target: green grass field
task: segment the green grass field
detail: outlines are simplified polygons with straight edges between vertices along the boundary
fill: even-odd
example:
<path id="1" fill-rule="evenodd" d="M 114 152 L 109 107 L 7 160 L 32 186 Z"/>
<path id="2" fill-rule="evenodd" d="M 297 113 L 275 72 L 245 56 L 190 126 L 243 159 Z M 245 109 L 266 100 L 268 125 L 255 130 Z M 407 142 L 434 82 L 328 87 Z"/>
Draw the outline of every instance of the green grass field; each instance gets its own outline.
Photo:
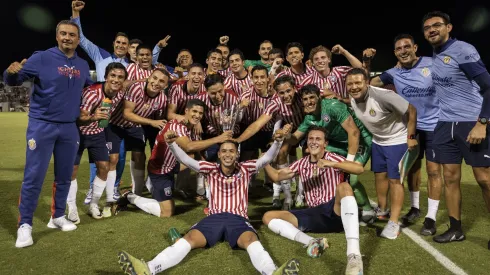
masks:
<path id="1" fill-rule="evenodd" d="M 76 231 L 63 232 L 45 227 L 50 216 L 51 186 L 53 179 L 53 169 L 52 162 L 47 173 L 34 220 L 33 235 L 35 245 L 22 249 L 15 248 L 18 213 L 17 205 L 23 174 L 25 158 L 27 115 L 23 113 L 0 113 L 1 128 L 0 141 L 0 183 L 2 197 L 0 201 L 0 274 L 122 274 L 117 263 L 117 251 L 124 250 L 144 260 L 150 260 L 171 243 L 166 233 L 171 226 L 183 233 L 191 226 L 203 218 L 203 203 L 177 200 L 177 214 L 170 219 L 160 219 L 140 211 L 123 212 L 116 217 L 95 221 L 86 214 L 87 208 L 82 204 L 88 187 L 88 165 L 86 153 L 80 167 L 78 179 L 79 185 L 78 204 L 82 222 Z M 430 237 L 423 238 L 469 274 L 490 274 L 490 251 L 486 249 L 490 235 L 490 215 L 486 212 L 480 189 L 474 180 L 471 170 L 465 166 L 462 180 L 463 208 L 463 227 L 468 240 L 459 243 L 441 244 L 434 243 Z M 360 235 L 365 274 L 451 274 L 444 267 L 403 233 L 394 241 L 377 237 L 376 230 L 385 226 L 381 221 L 370 227 L 360 227 Z M 310 259 L 302 245 L 280 237 L 261 224 L 262 214 L 271 208 L 271 194 L 265 194 L 258 189 L 251 189 L 249 215 L 264 245 L 278 266 L 293 256 L 301 261 L 301 274 L 343 274 L 346 263 L 346 243 L 344 234 L 325 234 L 330 243 L 330 249 L 320 259 Z M 193 251 L 177 266 L 169 270 L 164 274 L 258 274 L 251 263 L 245 250 L 231 250 L 226 242 L 209 249 L 200 249 Z M 439 209 L 437 224 L 438 233 L 444 232 L 449 224 L 443 199 Z M 371 198 L 375 200 L 373 172 L 367 171 L 361 178 Z M 422 211 L 425 215 L 427 207 L 426 177 L 423 177 L 420 202 Z M 131 184 L 128 165 L 123 180 L 123 188 Z M 404 214 L 409 210 L 409 196 L 406 190 Z M 422 217 L 412 228 L 415 232 L 419 231 L 423 221 Z"/>

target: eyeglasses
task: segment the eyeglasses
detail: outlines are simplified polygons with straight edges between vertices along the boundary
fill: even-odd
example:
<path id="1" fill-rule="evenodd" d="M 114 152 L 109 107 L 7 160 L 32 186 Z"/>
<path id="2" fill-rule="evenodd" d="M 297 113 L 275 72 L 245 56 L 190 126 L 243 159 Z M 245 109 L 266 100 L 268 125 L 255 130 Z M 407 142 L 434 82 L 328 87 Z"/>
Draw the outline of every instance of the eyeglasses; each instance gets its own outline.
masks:
<path id="1" fill-rule="evenodd" d="M 433 26 L 436 29 L 438 29 L 447 24 L 439 22 L 438 22 L 436 23 L 435 23 L 431 25 L 425 26 L 423 27 L 423 31 L 427 31 L 431 29 Z"/>

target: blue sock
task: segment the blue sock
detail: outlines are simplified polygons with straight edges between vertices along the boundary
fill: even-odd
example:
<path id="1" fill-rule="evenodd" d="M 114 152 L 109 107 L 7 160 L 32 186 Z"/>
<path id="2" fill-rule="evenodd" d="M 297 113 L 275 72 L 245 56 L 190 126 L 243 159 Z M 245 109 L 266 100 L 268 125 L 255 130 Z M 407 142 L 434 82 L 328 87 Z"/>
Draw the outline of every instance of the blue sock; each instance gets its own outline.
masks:
<path id="1" fill-rule="evenodd" d="M 119 158 L 118 163 L 116 167 L 116 176 L 115 189 L 117 189 L 119 187 L 120 183 L 124 170 L 126 162 L 126 153 L 124 144 L 124 140 L 122 140 L 120 148 Z"/>
<path id="2" fill-rule="evenodd" d="M 96 170 L 96 166 L 95 163 L 90 163 L 90 188 L 93 188 L 93 182 L 95 178 L 97 169 Z"/>

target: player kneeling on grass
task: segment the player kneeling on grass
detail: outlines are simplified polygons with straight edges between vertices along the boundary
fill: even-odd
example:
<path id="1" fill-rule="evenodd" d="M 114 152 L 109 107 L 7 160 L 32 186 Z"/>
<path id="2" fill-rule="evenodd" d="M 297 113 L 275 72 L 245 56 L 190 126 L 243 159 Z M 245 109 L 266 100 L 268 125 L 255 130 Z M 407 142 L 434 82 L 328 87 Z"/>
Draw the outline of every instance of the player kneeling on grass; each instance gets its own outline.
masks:
<path id="1" fill-rule="evenodd" d="M 324 150 L 328 143 L 326 130 L 322 127 L 314 126 L 309 129 L 307 137 L 307 144 L 310 154 L 293 163 L 288 167 L 277 170 L 268 165 L 265 169 L 269 177 L 275 182 L 292 178 L 299 174 L 304 187 L 306 202 L 311 207 L 307 209 L 284 211 L 269 211 L 264 214 L 263 221 L 272 231 L 284 237 L 301 243 L 307 246 L 307 252 L 309 256 L 314 258 L 319 257 L 328 246 L 326 238 L 314 238 L 302 232 L 323 233 L 340 232 L 345 231 L 347 242 L 347 251 L 348 261 L 346 274 L 363 274 L 363 266 L 359 244 L 359 232 L 358 209 L 352 188 L 344 179 L 344 173 L 359 174 L 363 173 L 364 169 L 360 163 L 346 160 L 344 157 Z"/>
<path id="2" fill-rule="evenodd" d="M 248 220 L 248 188 L 252 175 L 257 173 L 260 169 L 272 161 L 278 153 L 284 137 L 284 132 L 289 129 L 277 130 L 274 136 L 275 142 L 265 154 L 258 159 L 237 163 L 238 155 L 238 144 L 232 141 L 226 141 L 220 145 L 218 153 L 220 164 L 203 161 L 197 161 L 188 156 L 176 143 L 177 134 L 171 130 L 165 134 L 165 138 L 172 152 L 178 160 L 191 169 L 199 173 L 203 174 L 209 184 L 210 193 L 209 208 L 209 216 L 194 225 L 187 234 L 172 245 L 164 250 L 151 261 L 147 263 L 134 257 L 123 251 L 119 253 L 119 263 L 126 274 L 156 274 L 172 267 L 181 262 L 192 249 L 198 248 L 211 247 L 219 241 L 224 240 L 228 241 L 231 247 L 246 249 L 251 259 L 253 266 L 262 274 L 298 274 L 299 262 L 295 259 L 291 259 L 278 269 L 269 254 L 264 248 L 258 239 L 257 233 Z"/>

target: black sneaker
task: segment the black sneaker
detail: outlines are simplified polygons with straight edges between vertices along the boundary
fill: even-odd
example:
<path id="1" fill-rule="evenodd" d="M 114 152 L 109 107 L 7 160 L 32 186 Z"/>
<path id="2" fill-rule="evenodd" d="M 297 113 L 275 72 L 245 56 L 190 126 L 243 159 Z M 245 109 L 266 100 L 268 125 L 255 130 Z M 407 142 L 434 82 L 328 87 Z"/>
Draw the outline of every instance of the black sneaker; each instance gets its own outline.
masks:
<path id="1" fill-rule="evenodd" d="M 412 207 L 411 207 L 410 211 L 405 215 L 402 218 L 403 223 L 405 224 L 414 223 L 420 216 L 420 211 L 418 208 Z"/>
<path id="2" fill-rule="evenodd" d="M 433 219 L 429 218 L 425 218 L 423 225 L 420 232 L 421 235 L 426 236 L 434 235 L 436 232 L 435 222 Z"/>
<path id="3" fill-rule="evenodd" d="M 457 229 L 449 228 L 447 231 L 440 235 L 433 237 L 433 239 L 435 242 L 442 243 L 447 243 L 455 241 L 461 241 L 465 240 L 465 236 L 462 230 L 463 229 Z"/>
<path id="4" fill-rule="evenodd" d="M 120 197 L 112 207 L 111 210 L 113 216 L 115 216 L 121 211 L 123 211 L 127 209 L 127 207 L 130 203 L 128 199 L 127 198 L 128 194 L 132 194 L 132 192 L 128 190 L 123 194 Z"/>

